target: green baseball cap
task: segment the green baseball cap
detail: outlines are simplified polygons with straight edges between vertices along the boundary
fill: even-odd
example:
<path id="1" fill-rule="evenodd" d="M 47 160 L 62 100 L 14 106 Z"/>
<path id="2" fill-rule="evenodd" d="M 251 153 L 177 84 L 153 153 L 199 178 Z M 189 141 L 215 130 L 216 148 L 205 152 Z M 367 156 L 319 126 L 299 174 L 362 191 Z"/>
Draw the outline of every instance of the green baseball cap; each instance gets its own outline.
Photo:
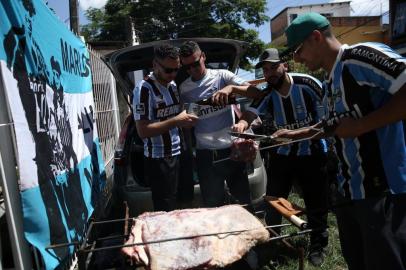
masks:
<path id="1" fill-rule="evenodd" d="M 297 46 L 304 42 L 305 39 L 315 30 L 319 30 L 328 27 L 330 23 L 327 18 L 319 14 L 320 13 L 310 12 L 311 13 L 306 13 L 299 16 L 295 18 L 287 28 L 285 32 L 287 39 L 287 45 L 290 51 L 295 50 Z"/>

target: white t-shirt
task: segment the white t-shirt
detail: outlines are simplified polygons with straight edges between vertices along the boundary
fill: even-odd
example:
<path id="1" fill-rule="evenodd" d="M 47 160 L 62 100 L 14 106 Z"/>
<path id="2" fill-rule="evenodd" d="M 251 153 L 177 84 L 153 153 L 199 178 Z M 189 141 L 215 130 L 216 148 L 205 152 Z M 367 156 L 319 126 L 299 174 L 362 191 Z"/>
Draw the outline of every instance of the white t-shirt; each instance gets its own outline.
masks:
<path id="1" fill-rule="evenodd" d="M 196 145 L 196 149 L 222 149 L 230 147 L 231 143 L 231 137 L 229 133 L 234 122 L 235 121 L 232 106 L 217 106 L 203 105 L 200 106 L 198 115 L 199 119 L 195 127 Z M 190 77 L 183 82 L 180 86 L 181 101 L 185 103 L 190 103 L 200 101 L 211 97 L 214 93 L 228 85 L 241 85 L 245 82 L 233 73 L 227 70 L 216 70 L 208 69 L 205 75 L 200 81 L 193 81 Z"/>

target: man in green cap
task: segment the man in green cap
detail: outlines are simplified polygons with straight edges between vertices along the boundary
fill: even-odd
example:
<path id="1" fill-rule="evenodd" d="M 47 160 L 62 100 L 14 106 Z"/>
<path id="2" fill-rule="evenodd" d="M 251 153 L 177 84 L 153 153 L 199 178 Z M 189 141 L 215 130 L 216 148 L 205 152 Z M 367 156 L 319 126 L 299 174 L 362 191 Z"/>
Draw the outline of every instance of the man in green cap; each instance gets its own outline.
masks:
<path id="1" fill-rule="evenodd" d="M 343 255 L 350 269 L 406 269 L 406 154 L 404 130 L 402 120 L 406 119 L 406 59 L 384 44 L 374 43 L 361 43 L 349 46 L 341 44 L 333 34 L 329 21 L 318 13 L 307 13 L 296 18 L 286 30 L 288 46 L 293 53 L 295 61 L 302 63 L 313 71 L 322 67 L 329 75 L 325 85 L 324 104 L 326 108 L 326 123 L 323 127 L 325 131 L 331 131 L 335 137 L 335 145 L 340 162 L 341 173 L 338 177 L 339 198 L 344 202 L 335 208 Z M 296 130 L 278 130 L 274 136 L 292 138 L 298 138 L 315 132 L 313 127 Z"/>

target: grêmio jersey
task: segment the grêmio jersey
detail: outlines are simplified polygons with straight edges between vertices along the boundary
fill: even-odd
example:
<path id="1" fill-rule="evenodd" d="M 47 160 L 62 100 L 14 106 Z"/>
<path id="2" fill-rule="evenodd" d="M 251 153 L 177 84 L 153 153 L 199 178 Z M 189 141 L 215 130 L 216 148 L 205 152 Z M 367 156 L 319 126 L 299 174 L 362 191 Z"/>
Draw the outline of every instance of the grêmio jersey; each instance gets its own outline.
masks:
<path id="1" fill-rule="evenodd" d="M 175 116 L 181 112 L 180 108 L 179 97 L 176 85 L 173 81 L 166 86 L 164 86 L 157 82 L 152 74 L 149 78 L 138 83 L 134 90 L 133 104 L 134 120 L 148 120 L 152 122 L 159 122 Z M 160 158 L 174 156 L 180 154 L 181 148 L 181 130 L 177 127 L 175 127 L 160 135 L 143 139 L 144 145 L 144 156 L 152 158 Z"/>
<path id="2" fill-rule="evenodd" d="M 321 120 L 324 116 L 324 110 L 321 103 L 322 99 L 322 84 L 315 78 L 306 74 L 294 73 L 287 73 L 291 82 L 291 86 L 289 92 L 286 96 L 281 95 L 276 89 L 269 89 L 265 90 L 270 92 L 264 98 L 254 101 L 247 110 L 255 114 L 260 116 L 262 120 L 267 119 L 267 123 L 271 125 L 271 130 L 286 129 L 296 129 L 312 125 Z M 276 153 L 282 155 L 305 156 L 322 153 L 326 151 L 325 140 L 308 140 L 300 142 L 277 147 Z"/>
<path id="3" fill-rule="evenodd" d="M 229 133 L 233 124 L 235 123 L 235 117 L 233 109 L 231 105 L 224 106 L 220 105 L 213 106 L 209 105 L 200 105 L 198 115 L 199 118 L 194 128 L 196 140 L 196 149 L 222 149 L 230 147 L 232 142 L 231 137 Z M 195 81 L 190 77 L 183 82 L 180 86 L 181 99 L 183 103 L 191 103 L 196 102 L 210 98 L 214 93 L 228 85 L 241 85 L 245 82 L 230 71 L 222 69 L 206 69 L 206 74 L 201 80 Z"/>
<path id="4" fill-rule="evenodd" d="M 406 59 L 395 52 L 387 46 L 379 43 L 361 43 L 351 46 L 343 45 L 340 49 L 329 77 L 325 84 L 325 104 L 328 109 L 327 116 L 327 124 L 337 123 L 338 119 L 344 117 L 351 117 L 357 119 L 367 115 L 385 105 L 392 97 L 406 82 Z M 400 121 L 369 132 L 355 138 L 335 138 L 337 152 L 341 162 L 341 174 L 338 179 L 340 192 L 345 196 L 354 200 L 378 196 L 387 193 L 397 194 L 406 192 L 406 156 L 403 123 Z"/>

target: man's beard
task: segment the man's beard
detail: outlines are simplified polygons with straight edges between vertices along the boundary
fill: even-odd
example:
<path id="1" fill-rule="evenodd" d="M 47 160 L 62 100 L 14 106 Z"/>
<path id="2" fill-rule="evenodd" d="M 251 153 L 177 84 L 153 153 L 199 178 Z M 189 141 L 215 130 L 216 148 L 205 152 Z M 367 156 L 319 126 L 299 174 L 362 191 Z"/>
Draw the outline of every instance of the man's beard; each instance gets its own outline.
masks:
<path id="1" fill-rule="evenodd" d="M 280 77 L 276 83 L 266 82 L 268 83 L 268 87 L 270 87 L 276 89 L 280 89 L 281 85 L 282 86 L 284 79 L 286 75 L 286 71 L 284 71 L 282 75 Z"/>
<path id="2" fill-rule="evenodd" d="M 161 82 L 159 83 L 163 83 L 167 84 L 171 82 L 172 81 L 168 81 L 168 79 L 164 77 L 160 71 L 158 72 L 157 72 L 154 74 L 157 80 Z"/>

